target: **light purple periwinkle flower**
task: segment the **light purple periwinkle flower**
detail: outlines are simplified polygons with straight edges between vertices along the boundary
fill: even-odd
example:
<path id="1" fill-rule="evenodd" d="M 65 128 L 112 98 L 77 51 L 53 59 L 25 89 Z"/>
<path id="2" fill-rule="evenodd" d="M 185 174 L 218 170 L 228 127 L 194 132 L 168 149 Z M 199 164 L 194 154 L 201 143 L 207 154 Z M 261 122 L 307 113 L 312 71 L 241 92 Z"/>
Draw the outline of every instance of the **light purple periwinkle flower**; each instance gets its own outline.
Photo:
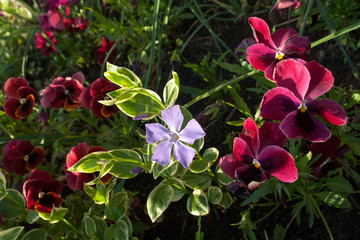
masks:
<path id="1" fill-rule="evenodd" d="M 154 161 L 161 165 L 167 165 L 170 160 L 172 149 L 175 158 L 182 164 L 184 168 L 188 168 L 196 153 L 195 149 L 183 143 L 192 144 L 197 140 L 205 136 L 205 133 L 199 123 L 195 119 L 191 119 L 184 128 L 180 131 L 184 118 L 181 112 L 179 105 L 176 105 L 167 109 L 163 110 L 161 114 L 162 118 L 167 125 L 169 129 L 158 123 L 154 123 L 146 124 L 146 141 L 150 144 L 160 142 L 156 147 L 153 154 L 152 159 Z"/>

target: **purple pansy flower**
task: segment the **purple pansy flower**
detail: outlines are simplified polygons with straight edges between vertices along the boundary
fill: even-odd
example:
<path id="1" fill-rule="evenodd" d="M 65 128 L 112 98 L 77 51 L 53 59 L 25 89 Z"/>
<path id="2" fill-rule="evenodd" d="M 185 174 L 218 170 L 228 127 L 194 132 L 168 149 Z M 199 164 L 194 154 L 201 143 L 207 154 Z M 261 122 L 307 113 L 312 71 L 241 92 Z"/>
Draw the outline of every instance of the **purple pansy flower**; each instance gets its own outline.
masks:
<path id="1" fill-rule="evenodd" d="M 191 119 L 187 124 L 184 129 L 180 130 L 182 124 L 184 119 L 183 115 L 178 104 L 167 109 L 163 110 L 161 114 L 162 118 L 167 125 L 169 129 L 166 128 L 158 123 L 154 123 L 146 124 L 146 141 L 150 144 L 160 142 L 156 147 L 151 159 L 161 165 L 166 165 L 169 163 L 172 149 L 173 149 L 174 157 L 182 164 L 184 168 L 188 168 L 196 153 L 196 151 L 191 147 L 183 143 L 193 144 L 195 140 L 199 139 L 205 136 L 205 133 L 199 123 L 195 119 Z"/>
<path id="2" fill-rule="evenodd" d="M 291 59 L 287 59 L 278 63 L 275 69 L 274 77 L 277 87 L 270 90 L 264 95 L 260 108 L 262 117 L 268 119 L 282 121 L 280 128 L 288 138 L 302 138 L 309 141 L 316 142 L 323 142 L 330 138 L 331 134 L 329 130 L 325 124 L 312 115 L 318 115 L 332 124 L 339 126 L 345 125 L 347 120 L 346 114 L 341 105 L 334 101 L 325 99 L 314 100 L 330 90 L 333 84 L 334 80 L 332 73 L 327 69 L 315 61 L 308 62 L 305 67 L 302 63 Z"/>
<path id="3" fill-rule="evenodd" d="M 273 176 L 284 182 L 293 182 L 297 180 L 298 176 L 298 172 L 291 154 L 281 148 L 286 142 L 286 138 L 279 129 L 279 124 L 272 122 L 265 122 L 260 129 L 250 117 L 244 121 L 243 128 L 244 126 L 243 133 L 234 139 L 233 154 L 229 154 L 221 158 L 219 161 L 220 166 L 227 175 L 232 178 L 247 186 L 249 190 L 254 190 L 272 175 Z"/>
<path id="4" fill-rule="evenodd" d="M 274 67 L 275 67 L 277 63 L 284 59 L 293 58 L 305 64 L 309 56 L 311 45 L 306 37 L 297 37 L 298 33 L 292 28 L 283 28 L 279 29 L 270 35 L 270 29 L 264 20 L 256 17 L 250 17 L 248 21 L 253 31 L 254 38 L 258 42 L 247 49 L 247 60 L 256 70 L 264 71 L 266 79 L 273 80 Z"/>
<path id="5" fill-rule="evenodd" d="M 301 4 L 302 3 L 298 0 L 277 0 L 271 10 L 269 14 L 270 14 L 275 10 L 279 11 L 280 15 L 284 16 L 284 9 L 291 7 L 293 9 L 297 9 Z"/>

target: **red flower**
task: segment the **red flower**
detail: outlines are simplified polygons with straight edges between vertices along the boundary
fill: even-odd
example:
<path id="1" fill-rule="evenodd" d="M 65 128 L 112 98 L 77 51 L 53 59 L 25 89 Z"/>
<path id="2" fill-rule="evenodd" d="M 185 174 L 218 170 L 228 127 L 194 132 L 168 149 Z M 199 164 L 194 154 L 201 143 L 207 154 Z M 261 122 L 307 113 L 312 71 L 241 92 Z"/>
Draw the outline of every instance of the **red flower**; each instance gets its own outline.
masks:
<path id="1" fill-rule="evenodd" d="M 279 129 L 279 124 L 272 122 L 265 122 L 259 129 L 255 122 L 249 117 L 243 124 L 244 132 L 234 139 L 233 154 L 229 154 L 221 158 L 219 161 L 220 166 L 227 175 L 232 178 L 247 186 L 249 190 L 253 190 L 256 188 L 271 176 L 273 176 L 284 182 L 294 182 L 298 177 L 298 173 L 292 156 L 288 152 L 281 148 L 286 143 L 286 138 Z"/>
<path id="2" fill-rule="evenodd" d="M 255 39 L 251 37 L 250 37 L 243 39 L 240 44 L 236 47 L 235 52 L 236 55 L 240 57 L 244 55 L 248 47 L 257 43 Z"/>
<path id="3" fill-rule="evenodd" d="M 262 117 L 268 119 L 281 121 L 280 128 L 288 138 L 302 138 L 309 141 L 316 142 L 323 142 L 330 138 L 331 133 L 326 125 L 313 115 L 318 115 L 332 124 L 339 126 L 345 125 L 347 120 L 347 115 L 341 105 L 334 101 L 325 99 L 317 100 L 318 97 L 324 94 L 331 89 L 334 81 L 332 73 L 327 69 L 315 61 L 311 61 L 304 66 L 302 63 L 291 59 L 287 59 L 278 63 L 275 69 L 274 77 L 277 87 L 272 89 L 265 93 L 260 107 Z"/>
<path id="4" fill-rule="evenodd" d="M 88 25 L 88 21 L 86 20 L 81 16 L 82 17 L 72 18 L 68 18 L 64 19 L 65 28 L 70 32 L 77 32 L 81 30 L 86 30 L 86 29 Z"/>
<path id="5" fill-rule="evenodd" d="M 92 147 L 90 148 L 84 141 L 83 143 L 79 143 L 76 147 L 73 147 L 67 155 L 66 158 L 66 163 L 63 168 L 65 173 L 67 177 L 68 185 L 73 191 L 79 190 L 83 190 L 83 186 L 84 184 L 93 180 L 98 176 L 97 173 L 74 173 L 67 170 L 67 169 L 71 167 L 76 163 L 82 158 L 88 154 L 94 152 L 102 151 L 106 151 L 107 150 L 103 148 L 98 146 Z M 112 175 L 108 174 L 101 178 L 102 179 L 100 180 L 106 183 L 111 179 Z"/>
<path id="6" fill-rule="evenodd" d="M 333 135 L 326 142 L 318 143 L 312 143 L 309 147 L 309 149 L 312 153 L 312 158 L 314 158 L 320 154 L 322 154 L 318 160 L 317 160 L 311 165 L 312 173 L 315 177 L 320 178 L 326 177 L 329 171 L 342 167 L 342 164 L 338 161 L 336 159 L 341 157 L 346 154 L 349 150 L 348 146 L 344 145 L 340 147 L 341 142 L 340 139 Z"/>
<path id="7" fill-rule="evenodd" d="M 35 37 L 35 40 L 36 48 L 41 50 L 43 54 L 44 55 L 48 57 L 51 53 L 55 53 L 57 52 L 56 48 L 49 43 L 41 34 L 39 31 L 38 33 Z M 46 31 L 44 32 L 53 43 L 53 44 L 57 45 L 58 43 L 54 36 L 53 32 Z"/>
<path id="8" fill-rule="evenodd" d="M 30 87 L 27 81 L 23 78 L 19 78 L 11 77 L 5 82 L 4 91 L 6 97 L 4 101 L 4 109 L 6 114 L 15 120 L 19 120 L 27 117 L 32 113 L 35 102 L 39 102 L 39 98 L 37 93 L 34 89 Z"/>
<path id="9" fill-rule="evenodd" d="M 84 80 L 84 75 L 79 72 L 70 77 L 62 78 L 64 77 L 59 77 L 53 80 L 51 84 L 43 90 L 41 94 L 44 97 L 40 100 L 44 108 L 60 108 L 64 107 L 66 110 L 70 111 L 80 107 L 81 103 L 81 98 L 84 90 L 83 86 Z"/>
<path id="10" fill-rule="evenodd" d="M 119 111 L 119 110 L 116 105 L 110 106 L 106 106 L 98 102 L 101 100 L 108 100 L 109 97 L 106 95 L 109 91 L 110 92 L 118 89 L 121 88 L 113 84 L 108 80 L 103 78 L 97 78 L 92 84 L 88 86 L 84 92 L 82 99 L 82 103 L 84 107 L 92 110 L 95 116 L 99 117 L 100 118 L 106 118 L 110 116 L 110 115 Z"/>
<path id="11" fill-rule="evenodd" d="M 271 10 L 269 14 L 270 14 L 275 10 L 279 11 L 280 15 L 284 15 L 283 14 L 284 9 L 291 7 L 293 9 L 297 9 L 301 4 L 302 3 L 298 0 L 277 0 Z"/>
<path id="12" fill-rule="evenodd" d="M 102 47 L 98 48 L 95 52 L 95 56 L 98 56 L 98 58 L 97 60 L 100 65 L 102 65 L 104 61 L 107 54 L 115 43 L 116 42 L 110 41 L 108 43 L 104 37 L 102 37 Z M 115 53 L 116 52 L 112 51 L 108 59 L 108 61 L 113 61 L 114 59 Z"/>
<path id="13" fill-rule="evenodd" d="M 69 6 L 70 4 L 68 0 L 48 0 L 47 2 L 48 8 L 52 10 L 57 9 L 59 9 L 61 5 Z"/>
<path id="14" fill-rule="evenodd" d="M 288 28 L 282 28 L 277 30 L 271 36 L 269 28 L 265 21 L 256 17 L 250 17 L 248 21 L 252 28 L 254 37 L 257 42 L 258 43 L 251 46 L 247 49 L 247 60 L 256 70 L 264 71 L 266 79 L 273 80 L 274 68 L 279 61 L 289 58 L 293 58 L 305 64 L 309 56 L 311 44 L 306 37 L 297 37 L 298 33 L 294 29 Z"/>
<path id="15" fill-rule="evenodd" d="M 12 140 L 3 146 L 3 153 L 4 159 L 3 157 L 2 165 L 5 170 L 10 173 L 14 173 L 21 176 L 29 172 L 37 167 L 43 159 L 44 155 L 44 149 L 39 146 L 34 146 L 28 141 Z"/>
<path id="16" fill-rule="evenodd" d="M 29 179 L 24 183 L 23 188 L 23 195 L 25 196 L 27 203 L 27 210 L 35 210 L 40 213 L 51 213 L 53 207 L 59 207 L 62 202 L 61 198 L 58 194 L 62 191 L 62 186 L 60 182 L 53 179 L 51 175 L 48 172 L 39 170 L 34 170 L 30 175 Z"/>
<path id="17" fill-rule="evenodd" d="M 41 14 L 39 15 L 40 21 L 41 26 L 43 30 L 48 31 L 53 31 L 55 30 L 60 32 L 64 30 L 65 26 L 64 27 L 63 17 L 62 13 L 56 10 L 50 10 L 45 14 Z"/>

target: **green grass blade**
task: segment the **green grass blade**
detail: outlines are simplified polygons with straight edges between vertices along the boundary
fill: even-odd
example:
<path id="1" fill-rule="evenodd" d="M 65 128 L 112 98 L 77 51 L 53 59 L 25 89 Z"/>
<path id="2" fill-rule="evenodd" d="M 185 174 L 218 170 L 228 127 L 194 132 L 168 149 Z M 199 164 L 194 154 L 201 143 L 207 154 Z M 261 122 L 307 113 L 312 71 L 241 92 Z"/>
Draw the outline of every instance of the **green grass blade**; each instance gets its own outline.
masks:
<path id="1" fill-rule="evenodd" d="M 315 0 L 309 0 L 308 3 L 308 4 L 304 17 L 302 21 L 301 27 L 299 32 L 299 36 L 302 36 L 304 32 L 306 26 L 306 22 L 310 14 L 314 1 Z"/>
<path id="2" fill-rule="evenodd" d="M 22 77 L 26 78 L 25 73 L 26 62 L 28 57 L 28 53 L 30 45 L 33 40 L 34 36 L 36 32 L 36 28 L 34 28 L 31 32 L 29 36 L 28 40 L 26 44 L 24 53 L 22 63 Z"/>

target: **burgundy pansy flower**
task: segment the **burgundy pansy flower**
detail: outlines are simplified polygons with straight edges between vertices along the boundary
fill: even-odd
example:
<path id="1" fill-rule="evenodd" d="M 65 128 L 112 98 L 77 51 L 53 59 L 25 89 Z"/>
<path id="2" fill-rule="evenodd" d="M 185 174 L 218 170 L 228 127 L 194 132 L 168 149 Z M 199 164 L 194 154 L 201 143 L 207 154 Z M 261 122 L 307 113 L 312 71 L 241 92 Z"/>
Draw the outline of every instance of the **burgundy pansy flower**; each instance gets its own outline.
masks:
<path id="1" fill-rule="evenodd" d="M 48 0 L 47 3 L 47 5 L 50 10 L 54 10 L 58 9 L 62 6 L 65 5 L 65 6 L 69 6 L 70 4 L 68 0 Z"/>
<path id="2" fill-rule="evenodd" d="M 48 31 L 53 31 L 55 30 L 60 32 L 64 30 L 65 28 L 63 17 L 62 13 L 56 10 L 50 10 L 45 14 L 41 14 L 39 15 L 40 21 L 41 26 L 43 30 Z"/>
<path id="3" fill-rule="evenodd" d="M 104 100 L 109 100 L 109 98 L 106 94 L 109 92 L 119 89 L 120 87 L 115 85 L 108 80 L 103 78 L 97 78 L 92 84 L 88 86 L 84 92 L 82 99 L 82 103 L 84 107 L 92 110 L 95 116 L 99 117 L 100 118 L 106 118 L 110 116 L 110 115 L 119 111 L 118 107 L 116 105 L 110 106 L 106 106 L 100 103 L 99 102 L 99 101 Z"/>
<path id="4" fill-rule="evenodd" d="M 279 124 L 272 122 L 265 122 L 260 129 L 250 117 L 244 121 L 243 128 L 243 133 L 234 139 L 233 154 L 229 154 L 221 158 L 219 162 L 222 169 L 228 176 L 247 186 L 249 190 L 253 190 L 258 187 L 261 183 L 268 179 L 271 175 L 284 182 L 294 182 L 298 177 L 298 173 L 293 158 L 290 153 L 281 148 L 286 142 L 286 138 L 279 129 Z"/>
<path id="5" fill-rule="evenodd" d="M 29 141 L 25 140 L 24 141 L 18 140 L 11 140 L 6 144 L 4 145 L 3 149 L 3 153 L 4 159 L 3 157 L 2 165 L 5 170 L 10 173 L 14 173 L 21 176 L 29 172 L 37 167 L 43 159 L 44 155 L 44 149 L 39 146 L 33 146 Z"/>
<path id="6" fill-rule="evenodd" d="M 39 170 L 35 169 L 37 170 L 32 171 L 28 180 L 24 183 L 23 188 L 23 195 L 25 196 L 27 203 L 27 210 L 35 210 L 40 213 L 51 213 L 53 207 L 59 207 L 62 202 L 61 198 L 58 194 L 62 191 L 62 186 L 60 182 L 53 179 L 51 175 L 48 172 Z"/>
<path id="7" fill-rule="evenodd" d="M 293 9 L 297 9 L 301 4 L 302 3 L 298 0 L 277 0 L 271 10 L 269 14 L 270 14 L 275 10 L 279 11 L 280 15 L 283 15 L 283 10 L 290 7 Z"/>
<path id="8" fill-rule="evenodd" d="M 97 60 L 100 65 L 102 65 L 104 61 L 106 56 L 112 47 L 115 43 L 116 42 L 110 41 L 108 43 L 104 37 L 102 37 L 102 46 L 96 50 L 94 54 L 99 58 Z M 115 53 L 116 52 L 112 51 L 108 59 L 108 61 L 113 61 L 114 59 Z"/>
<path id="9" fill-rule="evenodd" d="M 244 55 L 248 47 L 257 43 L 255 39 L 251 37 L 250 37 L 243 39 L 240 44 L 236 47 L 235 52 L 236 55 L 240 57 Z"/>
<path id="10" fill-rule="evenodd" d="M 324 99 L 314 100 L 330 90 L 333 84 L 334 80 L 332 73 L 327 69 L 315 61 L 308 62 L 305 67 L 302 63 L 291 59 L 287 59 L 278 63 L 275 69 L 274 79 L 276 83 L 277 87 L 268 91 L 264 96 L 260 108 L 262 117 L 268 119 L 282 121 L 280 128 L 288 138 L 302 138 L 309 141 L 316 142 L 323 142 L 330 138 L 331 134 L 326 125 L 312 115 L 318 115 L 332 124 L 339 126 L 345 125 L 347 120 L 346 114 L 341 105 L 334 101 Z"/>
<path id="11" fill-rule="evenodd" d="M 65 28 L 70 32 L 77 32 L 81 30 L 86 30 L 86 29 L 88 25 L 88 21 L 86 20 L 81 16 L 80 17 L 74 18 L 68 18 L 64 19 Z"/>
<path id="12" fill-rule="evenodd" d="M 57 52 L 56 48 L 49 43 L 41 34 L 39 31 L 38 33 L 35 37 L 35 40 L 36 48 L 42 51 L 43 55 L 48 56 L 46 57 L 50 56 L 51 53 L 55 53 Z M 45 31 L 44 34 L 46 34 L 53 44 L 57 45 L 58 43 L 54 36 L 53 32 L 47 31 Z"/>
<path id="13" fill-rule="evenodd" d="M 53 80 L 53 82 L 42 91 L 41 94 L 44 97 L 41 99 L 41 103 L 44 108 L 60 108 L 64 107 L 68 111 L 74 110 L 79 107 L 80 108 L 82 95 L 84 90 L 83 85 L 85 78 L 82 73 L 78 72 L 70 77 L 62 78 L 64 77 L 59 77 Z"/>
<path id="14" fill-rule="evenodd" d="M 73 147 L 67 155 L 66 158 L 66 163 L 63 168 L 65 173 L 67 177 L 68 186 L 74 191 L 79 190 L 83 190 L 83 186 L 84 184 L 93 180 L 98 176 L 98 173 L 76 173 L 68 171 L 67 169 L 71 167 L 76 163 L 82 158 L 88 154 L 94 152 L 102 151 L 106 151 L 107 150 L 102 147 L 96 146 L 90 148 L 84 141 L 83 143 L 79 143 L 76 147 Z M 112 174 L 108 174 L 101 178 L 101 180 L 105 183 L 106 183 L 112 178 Z"/>
<path id="15" fill-rule="evenodd" d="M 23 78 L 19 78 L 11 77 L 5 82 L 4 89 L 5 95 L 6 97 L 4 101 L 4 109 L 6 114 L 12 118 L 18 120 L 25 118 L 31 114 L 33 110 L 33 107 L 36 102 L 39 102 L 39 98 L 37 92 L 33 88 L 29 87 L 27 80 Z"/>
<path id="16" fill-rule="evenodd" d="M 264 71 L 266 79 L 273 80 L 274 67 L 281 60 L 289 58 L 293 58 L 305 64 L 309 56 L 311 44 L 306 37 L 297 37 L 298 33 L 294 29 L 288 28 L 283 28 L 279 29 L 270 36 L 270 29 L 264 20 L 256 17 L 250 17 L 248 21 L 252 28 L 254 37 L 257 42 L 258 43 L 251 46 L 247 49 L 247 60 L 256 70 Z"/>
<path id="17" fill-rule="evenodd" d="M 312 158 L 314 158 L 320 154 L 322 154 L 319 159 L 314 162 L 311 166 L 312 170 L 312 173 L 315 177 L 320 178 L 326 177 L 329 171 L 342 167 L 342 165 L 339 161 L 335 160 L 345 155 L 349 150 L 348 146 L 344 145 L 340 147 L 341 142 L 339 138 L 333 135 L 326 142 L 318 143 L 312 143 L 309 147 L 309 149 L 312 153 Z"/>

